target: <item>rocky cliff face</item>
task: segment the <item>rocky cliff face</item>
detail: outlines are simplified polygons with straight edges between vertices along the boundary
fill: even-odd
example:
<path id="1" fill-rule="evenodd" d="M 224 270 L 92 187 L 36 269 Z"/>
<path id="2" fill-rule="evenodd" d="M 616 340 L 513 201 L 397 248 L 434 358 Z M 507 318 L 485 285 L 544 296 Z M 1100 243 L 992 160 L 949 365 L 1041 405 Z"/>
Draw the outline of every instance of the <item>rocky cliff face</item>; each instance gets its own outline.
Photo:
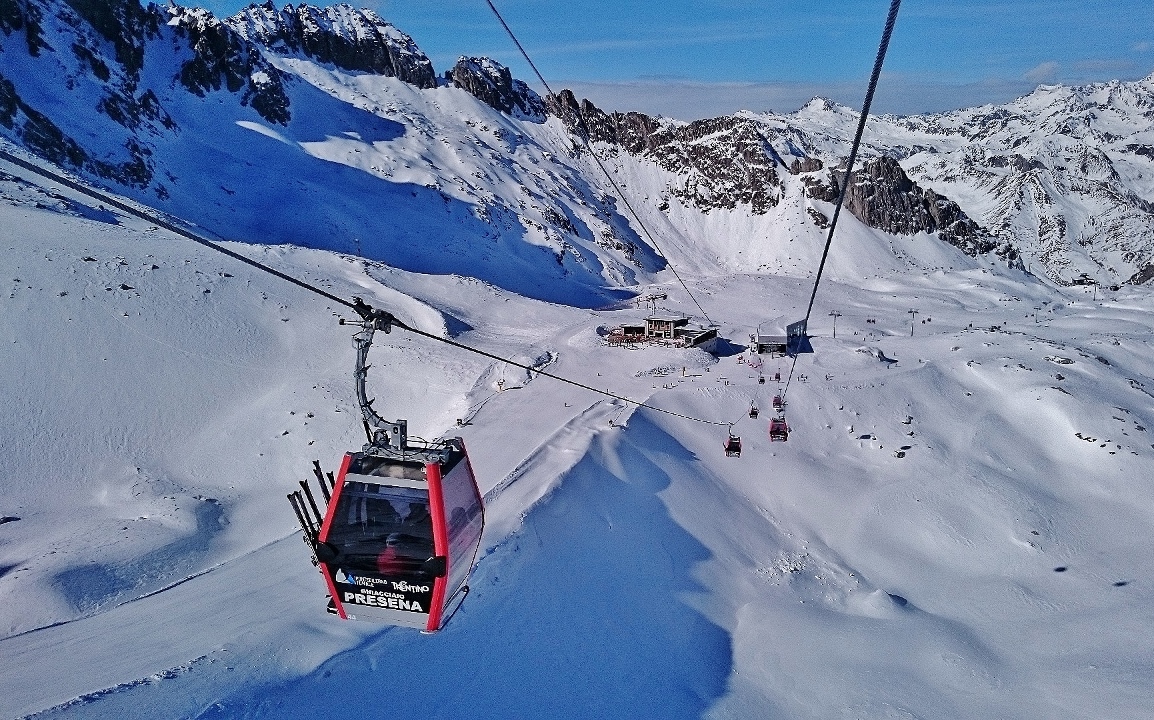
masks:
<path id="1" fill-rule="evenodd" d="M 200 97 L 223 88 L 232 93 L 241 93 L 241 105 L 250 105 L 265 119 L 272 123 L 284 125 L 291 119 L 290 104 L 285 88 L 286 76 L 265 59 L 258 48 L 232 27 L 216 18 L 206 11 L 170 5 L 165 10 L 169 16 L 168 24 L 187 42 L 192 51 L 192 57 L 182 64 L 179 76 L 181 83 L 189 90 Z"/>
<path id="2" fill-rule="evenodd" d="M 1019 252 L 1009 242 L 1001 247 L 995 238 L 966 215 L 956 203 L 928 189 L 923 189 L 910 179 L 896 160 L 887 156 L 880 156 L 866 161 L 851 174 L 843 207 L 867 225 L 895 235 L 910 235 L 922 232 L 938 234 L 939 238 L 972 256 L 998 250 L 1000 255 L 1015 264 L 1019 262 Z M 844 161 L 837 169 L 830 171 L 826 180 L 813 176 L 803 177 L 807 197 L 828 202 L 836 202 L 845 173 Z M 820 170 L 821 164 L 811 162 L 804 165 L 795 161 L 796 167 L 816 167 Z"/>
<path id="3" fill-rule="evenodd" d="M 683 183 L 669 189 L 671 194 L 706 212 L 716 208 L 733 209 L 743 204 L 757 214 L 762 214 L 778 204 L 782 196 L 782 184 L 777 168 L 785 166 L 756 124 L 740 117 L 723 117 L 678 124 L 637 113 L 605 113 L 587 100 L 578 101 L 570 91 L 564 90 L 548 102 L 549 110 L 564 121 L 570 129 L 592 141 L 617 145 L 627 152 L 649 159 L 668 171 L 685 176 Z"/>
<path id="4" fill-rule="evenodd" d="M 132 134 L 141 128 L 154 131 L 172 124 L 152 91 L 139 89 L 145 43 L 159 31 L 158 19 L 132 0 L 87 1 L 71 0 L 59 6 L 31 0 L 0 0 L 0 52 L 6 53 L 4 69 L 0 71 L 0 124 L 30 150 L 58 164 L 69 166 L 134 187 L 147 186 L 154 173 L 148 146 Z M 130 131 L 120 145 L 118 157 L 92 153 L 66 131 L 54 119 L 21 96 L 14 82 L 18 76 L 8 77 L 5 72 L 19 71 L 23 57 L 11 54 L 21 45 L 31 59 L 46 60 L 60 50 L 47 38 L 44 23 L 55 16 L 71 26 L 85 28 L 64 45 L 68 63 L 74 63 L 79 73 L 90 73 L 101 86 L 90 108 Z M 80 77 L 63 77 L 66 92 L 75 90 Z"/>
<path id="5" fill-rule="evenodd" d="M 522 81 L 513 78 L 508 68 L 491 59 L 462 56 L 451 70 L 446 72 L 445 77 L 454 86 L 465 90 L 490 106 L 506 114 L 522 119 L 538 122 L 545 120 L 545 104 L 537 94 Z"/>
<path id="6" fill-rule="evenodd" d="M 33 57 L 38 57 L 41 49 L 45 47 L 41 25 L 42 16 L 39 7 L 30 4 L 25 0 L 0 0 L 0 29 L 6 36 L 18 31 L 23 36 L 28 54 Z"/>
<path id="7" fill-rule="evenodd" d="M 410 37 L 382 19 L 371 10 L 358 10 L 347 4 L 319 8 L 305 4 L 294 6 L 290 4 L 278 11 L 271 0 L 267 0 L 262 5 L 252 5 L 224 21 L 241 38 L 281 55 L 297 54 L 347 70 L 360 71 L 397 78 L 421 88 L 436 87 L 436 76 L 431 62 Z"/>

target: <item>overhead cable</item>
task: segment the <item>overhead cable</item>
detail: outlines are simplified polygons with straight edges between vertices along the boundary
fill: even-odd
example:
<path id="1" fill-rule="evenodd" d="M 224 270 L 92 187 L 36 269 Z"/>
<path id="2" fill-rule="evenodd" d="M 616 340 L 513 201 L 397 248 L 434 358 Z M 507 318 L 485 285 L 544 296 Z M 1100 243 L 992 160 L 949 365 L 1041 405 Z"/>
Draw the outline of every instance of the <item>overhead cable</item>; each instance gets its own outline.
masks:
<path id="1" fill-rule="evenodd" d="M 580 127 L 579 137 L 594 160 L 645 235 L 649 242 L 667 263 L 673 274 L 697 308 L 710 324 L 715 324 L 690 290 L 674 265 L 670 257 L 661 249 L 656 240 L 630 202 L 628 198 L 593 148 L 590 131 L 579 109 L 575 117 Z M 551 98 L 557 97 L 520 42 L 491 0 L 486 0 L 486 2 Z"/>
<path id="2" fill-rule="evenodd" d="M 892 0 L 874 63 L 845 171 L 841 179 L 839 192 L 822 255 L 807 308 L 803 327 L 807 328 L 825 264 L 828 256 L 838 219 L 852 175 L 853 168 L 869 114 L 870 108 L 900 6 L 901 0 Z M 794 353 L 793 361 L 783 393 L 783 401 L 793 375 L 801 348 L 797 348 Z"/>
<path id="3" fill-rule="evenodd" d="M 839 192 L 824 248 L 815 279 L 805 318 L 807 325 L 811 314 L 818 287 L 831 245 L 838 218 L 842 208 L 863 133 L 892 32 L 895 24 L 901 0 L 892 0 L 889 12 L 873 67 L 859 120 Z"/>
<path id="4" fill-rule="evenodd" d="M 31 163 L 0 149 L 0 158 L 92 198 L 107 205 L 149 222 L 257 269 L 360 313 L 365 304 L 355 298 L 351 301 L 224 247 L 220 243 L 201 237 L 185 228 L 162 219 L 153 214 L 123 202 Z M 604 390 L 543 370 L 410 326 L 386 312 L 392 324 L 411 333 L 475 354 L 525 370 L 530 373 L 547 377 L 589 391 L 640 407 L 683 419 L 706 424 L 724 426 L 728 423 L 703 419 L 675 412 Z"/>

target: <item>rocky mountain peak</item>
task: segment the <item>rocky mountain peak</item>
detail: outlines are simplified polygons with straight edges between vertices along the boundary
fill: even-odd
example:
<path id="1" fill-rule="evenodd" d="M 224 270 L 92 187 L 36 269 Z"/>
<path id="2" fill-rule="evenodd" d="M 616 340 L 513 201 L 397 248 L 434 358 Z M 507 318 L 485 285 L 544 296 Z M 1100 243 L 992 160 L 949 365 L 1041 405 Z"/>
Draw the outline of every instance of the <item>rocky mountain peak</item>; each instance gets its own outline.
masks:
<path id="1" fill-rule="evenodd" d="M 998 242 L 984 229 L 967 216 L 956 203 L 930 189 L 923 189 L 911 180 L 897 161 L 889 156 L 880 156 L 866 160 L 853 174 L 846 193 L 845 205 L 847 210 L 868 225 L 896 235 L 911 235 L 919 232 L 938 233 L 940 239 L 957 247 L 970 256 L 992 251 L 998 248 Z M 1017 260 L 1019 252 L 1008 244 L 999 253 L 1012 261 Z M 838 175 L 831 173 L 831 180 L 835 182 L 844 175 L 844 169 Z"/>
<path id="2" fill-rule="evenodd" d="M 465 90 L 490 106 L 506 114 L 522 119 L 538 122 L 544 120 L 546 113 L 545 102 L 527 84 L 514 78 L 507 67 L 487 57 L 469 57 L 461 56 L 454 67 L 445 73 L 445 77 L 454 86 Z"/>
<path id="3" fill-rule="evenodd" d="M 856 113 L 853 109 L 846 106 L 842 105 L 831 99 L 819 96 L 815 96 L 808 101 L 795 112 L 795 114 L 838 113 Z"/>
<path id="4" fill-rule="evenodd" d="M 299 54 L 346 70 L 361 71 L 397 78 L 421 88 L 436 87 L 436 78 L 431 61 L 417 46 L 413 39 L 368 9 L 358 9 L 346 4 L 320 8 L 305 4 L 294 6 L 290 4 L 278 11 L 270 0 L 263 4 L 251 6 L 223 21 L 243 38 L 279 54 Z"/>
<path id="5" fill-rule="evenodd" d="M 572 92 L 564 90 L 546 101 L 550 112 L 562 119 L 573 132 L 586 136 L 592 142 L 601 142 L 618 146 L 627 152 L 652 160 L 666 170 L 685 178 L 669 192 L 705 211 L 715 208 L 733 209 L 739 205 L 748 205 L 756 214 L 763 214 L 780 201 L 782 190 L 777 168 L 785 165 L 772 149 L 754 121 L 741 116 L 728 116 L 680 124 L 639 113 L 606 113 L 586 99 L 578 101 Z"/>
<path id="6" fill-rule="evenodd" d="M 249 105 L 269 122 L 285 124 L 290 120 L 289 100 L 284 87 L 285 76 L 265 59 L 256 47 L 227 24 L 201 8 L 189 9 L 171 3 L 166 9 L 169 19 L 167 24 L 186 36 L 194 55 L 181 66 L 179 77 L 182 84 L 192 92 L 202 97 L 209 92 L 224 88 L 233 93 L 242 92 L 242 104 Z"/>

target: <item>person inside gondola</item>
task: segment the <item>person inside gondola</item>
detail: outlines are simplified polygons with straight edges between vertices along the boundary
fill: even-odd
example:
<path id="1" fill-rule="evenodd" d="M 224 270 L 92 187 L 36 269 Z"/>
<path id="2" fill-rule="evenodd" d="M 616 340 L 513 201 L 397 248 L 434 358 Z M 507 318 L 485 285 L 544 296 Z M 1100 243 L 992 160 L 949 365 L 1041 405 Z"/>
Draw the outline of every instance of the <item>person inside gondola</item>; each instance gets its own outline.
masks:
<path id="1" fill-rule="evenodd" d="M 401 520 L 399 538 L 395 552 L 407 560 L 405 571 L 419 570 L 420 564 L 434 555 L 434 538 L 432 517 L 429 512 L 428 505 L 422 502 L 410 502 L 406 516 Z M 389 549 L 386 545 L 385 552 Z"/>
<path id="2" fill-rule="evenodd" d="M 417 502 L 413 502 L 409 504 L 408 512 L 402 522 L 402 526 L 405 532 L 416 536 L 432 538 L 433 534 L 432 527 L 432 518 L 425 503 Z"/>
<path id="3" fill-rule="evenodd" d="M 388 499 L 383 497 L 371 498 L 364 499 L 367 518 L 367 531 L 371 534 L 379 536 L 381 531 L 393 528 L 401 518 Z"/>
<path id="4" fill-rule="evenodd" d="M 399 533 L 392 533 L 387 537 L 385 546 L 377 557 L 377 571 L 382 574 L 391 575 L 412 571 L 412 560 L 402 555 L 401 546 L 403 542 L 403 536 Z"/>

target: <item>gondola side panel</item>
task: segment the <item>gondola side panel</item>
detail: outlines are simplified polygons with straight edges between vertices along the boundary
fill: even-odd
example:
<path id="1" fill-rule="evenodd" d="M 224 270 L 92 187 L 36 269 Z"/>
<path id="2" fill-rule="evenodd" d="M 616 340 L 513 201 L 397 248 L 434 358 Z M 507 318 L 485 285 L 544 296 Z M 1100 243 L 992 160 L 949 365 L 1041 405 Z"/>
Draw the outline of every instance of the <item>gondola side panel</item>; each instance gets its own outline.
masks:
<path id="1" fill-rule="evenodd" d="M 464 584 L 472 568 L 480 542 L 484 524 L 483 503 L 467 454 L 443 479 L 442 484 L 447 529 L 449 557 L 448 587 L 454 591 Z"/>

